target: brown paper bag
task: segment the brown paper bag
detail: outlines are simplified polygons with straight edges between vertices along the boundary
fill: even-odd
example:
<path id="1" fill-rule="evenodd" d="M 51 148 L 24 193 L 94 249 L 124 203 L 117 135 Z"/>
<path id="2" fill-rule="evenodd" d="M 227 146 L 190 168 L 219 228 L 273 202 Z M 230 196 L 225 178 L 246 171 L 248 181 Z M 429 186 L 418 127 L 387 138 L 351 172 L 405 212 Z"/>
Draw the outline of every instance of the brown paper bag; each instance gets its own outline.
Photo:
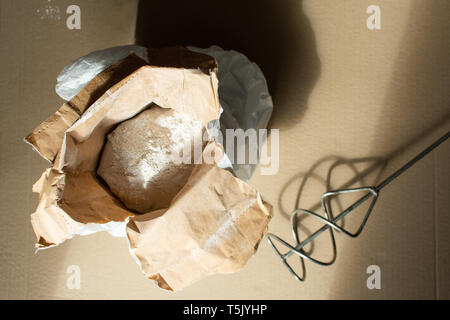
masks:
<path id="1" fill-rule="evenodd" d="M 53 164 L 33 186 L 33 191 L 39 192 L 39 205 L 30 218 L 38 240 L 36 248 L 41 249 L 59 244 L 75 235 L 82 235 L 105 230 L 117 236 L 128 236 L 131 251 L 137 258 L 145 275 L 157 281 L 159 286 L 171 290 L 178 290 L 209 274 L 235 271 L 242 267 L 254 252 L 266 230 L 272 214 L 271 207 L 262 200 L 258 192 L 225 170 L 209 164 L 198 164 L 185 185 L 172 201 L 169 208 L 140 214 L 130 211 L 115 197 L 95 174 L 106 135 L 119 123 L 133 117 L 153 104 L 163 108 L 172 108 L 202 122 L 206 128 L 209 121 L 219 118 L 220 108 L 217 91 L 218 85 L 215 60 L 208 56 L 191 52 L 181 47 L 149 50 L 149 61 L 156 65 L 149 65 L 132 54 L 99 74 L 76 96 L 30 134 L 26 139 L 41 155 Z M 174 61 L 170 67 L 170 56 Z"/>

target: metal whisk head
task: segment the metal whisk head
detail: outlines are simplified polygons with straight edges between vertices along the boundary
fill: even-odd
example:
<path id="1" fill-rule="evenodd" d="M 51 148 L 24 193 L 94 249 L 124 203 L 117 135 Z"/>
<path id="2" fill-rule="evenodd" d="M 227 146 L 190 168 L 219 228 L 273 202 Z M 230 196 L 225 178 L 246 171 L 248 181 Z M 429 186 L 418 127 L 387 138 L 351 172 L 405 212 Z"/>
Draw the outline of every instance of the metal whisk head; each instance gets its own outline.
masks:
<path id="1" fill-rule="evenodd" d="M 348 189 L 342 189 L 323 193 L 320 200 L 321 206 L 324 212 L 323 216 L 309 210 L 303 209 L 297 209 L 292 212 L 290 216 L 291 231 L 295 242 L 293 246 L 278 236 L 271 233 L 267 234 L 267 240 L 294 278 L 299 281 L 304 281 L 305 277 L 305 259 L 312 262 L 323 266 L 327 266 L 334 263 L 337 256 L 337 252 L 334 231 L 339 232 L 351 237 L 355 238 L 360 235 L 365 226 L 379 196 L 381 190 L 391 182 L 449 138 L 450 132 L 448 132 L 439 139 L 383 181 L 378 186 L 372 187 L 364 187 Z M 315 259 L 309 254 L 305 252 L 304 247 L 325 231 L 329 231 L 332 243 L 333 257 L 330 261 L 326 262 Z M 354 210 L 369 199 L 371 199 L 368 210 L 365 214 L 361 224 L 354 234 L 336 224 Z M 331 206 L 327 205 L 327 201 L 332 197 L 342 194 L 355 192 L 366 192 L 366 194 L 352 204 L 346 209 L 334 217 L 331 211 Z M 306 214 L 320 220 L 324 225 L 301 242 L 299 239 L 297 228 L 297 216 L 299 213 Z M 299 276 L 290 265 L 287 260 L 293 253 L 299 256 L 303 272 L 303 277 Z M 282 254 L 275 245 L 274 240 L 288 249 L 286 253 Z"/>

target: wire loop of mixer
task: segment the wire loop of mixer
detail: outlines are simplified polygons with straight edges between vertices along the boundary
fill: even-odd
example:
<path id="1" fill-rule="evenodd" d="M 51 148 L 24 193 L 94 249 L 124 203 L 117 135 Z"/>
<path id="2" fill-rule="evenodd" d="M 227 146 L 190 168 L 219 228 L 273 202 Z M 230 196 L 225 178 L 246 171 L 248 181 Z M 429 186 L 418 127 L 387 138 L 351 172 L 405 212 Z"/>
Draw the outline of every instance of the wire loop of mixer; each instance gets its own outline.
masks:
<path id="1" fill-rule="evenodd" d="M 423 151 L 416 156 L 384 180 L 378 186 L 372 187 L 364 187 L 329 191 L 322 194 L 320 202 L 324 215 L 320 215 L 315 212 L 304 209 L 297 209 L 292 212 L 290 216 L 290 226 L 295 245 L 293 246 L 278 236 L 272 233 L 267 234 L 267 239 L 269 243 L 286 267 L 296 280 L 300 281 L 304 281 L 306 276 L 305 260 L 324 266 L 329 266 L 335 262 L 337 255 L 337 250 L 334 231 L 341 233 L 354 238 L 358 237 L 363 230 L 374 208 L 376 202 L 382 189 L 416 163 L 448 139 L 450 135 L 449 131 Z M 331 239 L 333 251 L 333 258 L 329 261 L 321 261 L 314 258 L 303 249 L 303 248 L 325 231 L 329 231 Z M 351 233 L 336 223 L 342 219 L 358 207 L 370 199 L 372 200 L 360 226 L 355 233 Z M 324 225 L 301 242 L 298 235 L 297 221 L 297 217 L 299 213 L 311 216 L 321 221 Z M 346 209 L 333 218 L 333 214 L 329 200 L 333 197 L 347 193 L 353 193 L 356 192 L 365 192 L 366 194 L 352 204 Z M 302 269 L 302 276 L 298 275 L 287 261 L 287 259 L 294 254 L 299 256 Z M 275 246 L 274 240 L 289 250 L 285 253 L 281 253 L 279 249 Z"/>

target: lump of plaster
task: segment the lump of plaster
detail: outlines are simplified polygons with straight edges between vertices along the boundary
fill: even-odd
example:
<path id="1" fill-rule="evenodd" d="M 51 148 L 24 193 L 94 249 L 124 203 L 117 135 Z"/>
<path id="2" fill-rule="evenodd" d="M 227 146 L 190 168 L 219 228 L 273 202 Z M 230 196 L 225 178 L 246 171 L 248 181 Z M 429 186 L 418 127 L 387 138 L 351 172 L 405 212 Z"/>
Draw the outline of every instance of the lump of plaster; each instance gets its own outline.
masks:
<path id="1" fill-rule="evenodd" d="M 191 161 L 177 161 L 175 155 L 194 155 L 193 148 L 195 143 L 202 142 L 203 126 L 201 122 L 193 119 L 183 113 L 153 105 L 136 116 L 119 124 L 108 136 L 101 157 L 97 171 L 98 175 L 104 179 L 113 194 L 118 197 L 127 208 L 142 213 L 169 207 L 170 202 L 184 185 L 192 172 L 194 165 Z M 191 149 L 191 153 L 185 152 Z"/>

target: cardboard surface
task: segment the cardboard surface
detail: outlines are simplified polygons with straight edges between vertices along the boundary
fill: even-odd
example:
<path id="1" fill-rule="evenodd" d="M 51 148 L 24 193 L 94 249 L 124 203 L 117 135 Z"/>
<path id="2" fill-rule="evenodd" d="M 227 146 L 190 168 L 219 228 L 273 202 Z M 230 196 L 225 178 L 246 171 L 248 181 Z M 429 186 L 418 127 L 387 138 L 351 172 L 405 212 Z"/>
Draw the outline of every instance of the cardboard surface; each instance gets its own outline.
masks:
<path id="1" fill-rule="evenodd" d="M 61 20 L 43 19 L 35 12 L 48 1 L 23 1 L 1 0 L 0 4 L 1 70 L 0 192 L 1 198 L 0 233 L 1 247 L 0 298 L 70 298 L 202 299 L 239 298 L 249 299 L 364 298 L 450 298 L 449 198 L 450 144 L 446 143 L 382 191 L 372 216 L 361 236 L 355 240 L 337 234 L 337 262 L 332 267 L 320 267 L 307 263 L 306 282 L 299 284 L 290 276 L 265 240 L 244 269 L 234 274 L 210 277 L 174 294 L 159 289 L 149 280 L 144 279 L 128 252 L 126 240 L 112 237 L 105 233 L 76 238 L 58 247 L 34 255 L 34 237 L 29 218 L 37 203 L 37 195 L 31 193 L 31 186 L 49 164 L 21 141 L 39 123 L 49 117 L 62 102 L 53 91 L 57 74 L 69 61 L 94 50 L 133 42 L 135 31 L 139 43 L 153 46 L 180 44 L 202 45 L 218 44 L 225 48 L 239 50 L 258 63 L 267 76 L 275 106 L 271 127 L 280 129 L 280 169 L 276 176 L 260 176 L 258 169 L 251 183 L 275 209 L 269 230 L 292 242 L 287 216 L 296 206 L 299 188 L 305 180 L 298 206 L 315 210 L 321 193 L 328 189 L 374 183 L 387 176 L 450 128 L 450 66 L 448 60 L 450 49 L 449 20 L 450 4 L 446 1 L 375 1 L 357 0 L 338 2 L 330 0 L 279 1 L 260 1 L 251 8 L 244 4 L 237 16 L 232 9 L 237 3 L 198 5 L 209 13 L 193 19 L 182 19 L 191 12 L 166 1 L 152 1 L 140 6 L 137 18 L 137 1 L 78 1 L 82 16 L 81 30 L 68 30 L 65 24 L 67 1 L 53 1 L 60 9 Z M 366 26 L 368 5 L 380 4 L 382 21 L 381 30 L 369 31 Z M 377 264 L 381 271 L 381 290 L 368 290 L 366 268 Z M 82 288 L 71 290 L 66 286 L 70 265 L 80 266 Z M 314 255 L 330 257 L 329 240 L 325 237 L 314 245 Z M 189 28 L 180 25 L 170 26 L 169 14 L 189 23 Z M 234 24 L 227 29 L 222 22 L 232 15 Z M 349 218 L 345 225 L 352 229 L 352 222 Z M 305 229 L 314 228 L 305 220 Z M 159 24 L 160 28 L 151 28 L 151 23 Z"/>

